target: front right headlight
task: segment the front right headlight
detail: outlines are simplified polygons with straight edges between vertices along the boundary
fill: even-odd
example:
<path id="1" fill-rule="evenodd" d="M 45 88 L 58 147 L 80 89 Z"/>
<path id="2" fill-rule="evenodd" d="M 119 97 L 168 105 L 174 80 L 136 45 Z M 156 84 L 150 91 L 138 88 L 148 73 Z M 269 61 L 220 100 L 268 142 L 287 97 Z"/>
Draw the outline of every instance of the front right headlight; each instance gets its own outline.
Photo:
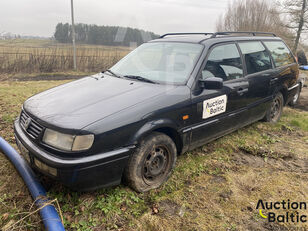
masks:
<path id="1" fill-rule="evenodd" d="M 75 136 L 77 135 L 71 135 L 58 132 L 47 128 L 44 133 L 43 140 L 43 142 L 55 148 L 66 151 L 81 151 L 88 150 L 92 145 L 94 141 L 94 134 Z"/>

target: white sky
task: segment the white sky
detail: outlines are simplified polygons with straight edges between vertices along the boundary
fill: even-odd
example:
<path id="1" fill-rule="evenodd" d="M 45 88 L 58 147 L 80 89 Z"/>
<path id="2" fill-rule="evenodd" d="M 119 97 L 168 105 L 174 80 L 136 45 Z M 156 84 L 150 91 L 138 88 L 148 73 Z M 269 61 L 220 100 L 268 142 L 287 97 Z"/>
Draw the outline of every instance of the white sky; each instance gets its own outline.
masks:
<path id="1" fill-rule="evenodd" d="M 138 28 L 160 34 L 171 32 L 210 32 L 215 31 L 216 21 L 220 14 L 224 12 L 227 7 L 230 0 L 74 0 L 75 16 L 75 23 L 82 23 L 102 25 L 120 26 Z M 70 7 L 70 0 L 1 0 L 0 7 L 0 33 L 5 32 L 10 32 L 16 34 L 27 35 L 44 36 L 48 37 L 53 35 L 57 22 L 71 22 Z"/>

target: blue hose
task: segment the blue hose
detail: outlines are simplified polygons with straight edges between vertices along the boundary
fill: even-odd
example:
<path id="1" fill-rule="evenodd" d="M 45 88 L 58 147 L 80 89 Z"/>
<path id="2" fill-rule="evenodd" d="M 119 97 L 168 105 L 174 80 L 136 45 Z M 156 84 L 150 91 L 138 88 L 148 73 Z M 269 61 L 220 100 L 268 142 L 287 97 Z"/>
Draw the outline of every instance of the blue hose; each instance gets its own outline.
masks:
<path id="1" fill-rule="evenodd" d="M 304 70 L 308 70 L 308 65 L 304 65 L 299 67 L 301 68 L 299 69 Z"/>
<path id="2" fill-rule="evenodd" d="M 34 173 L 30 167 L 24 159 L 18 154 L 16 150 L 12 147 L 0 136 L 0 149 L 13 164 L 23 179 L 29 190 L 34 200 L 36 205 L 40 208 L 40 214 L 44 223 L 46 230 L 51 231 L 65 231 L 64 227 L 58 214 L 54 206 L 53 205 L 49 205 L 42 207 L 45 203 L 48 203 L 48 200 L 46 198 L 46 192 L 45 190 L 36 177 Z"/>

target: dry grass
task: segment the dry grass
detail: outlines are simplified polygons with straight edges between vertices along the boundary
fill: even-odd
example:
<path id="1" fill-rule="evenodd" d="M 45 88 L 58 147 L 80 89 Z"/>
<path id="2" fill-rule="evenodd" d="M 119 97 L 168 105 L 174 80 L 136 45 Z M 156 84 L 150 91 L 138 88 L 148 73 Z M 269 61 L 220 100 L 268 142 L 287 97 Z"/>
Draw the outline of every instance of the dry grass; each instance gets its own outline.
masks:
<path id="1" fill-rule="evenodd" d="M 60 44 L 50 40 L 24 40 L 19 39 L 15 40 L 0 40 L 0 73 L 4 73 L 8 74 L 15 73 L 34 73 L 68 71 L 73 70 L 73 50 L 71 44 Z M 97 72 L 110 67 L 130 51 L 130 49 L 126 47 L 116 47 L 85 45 L 77 45 L 77 63 L 78 71 L 87 72 Z"/>

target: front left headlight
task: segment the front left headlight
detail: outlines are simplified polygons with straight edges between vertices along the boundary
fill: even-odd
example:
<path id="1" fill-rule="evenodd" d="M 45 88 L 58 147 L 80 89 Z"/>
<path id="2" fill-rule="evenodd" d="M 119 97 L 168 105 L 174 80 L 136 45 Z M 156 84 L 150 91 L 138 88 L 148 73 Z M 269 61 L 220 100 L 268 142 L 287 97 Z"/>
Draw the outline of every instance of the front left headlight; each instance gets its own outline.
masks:
<path id="1" fill-rule="evenodd" d="M 61 150 L 68 151 L 81 151 L 88 150 L 92 145 L 94 141 L 94 134 L 76 136 L 74 135 L 64 134 L 50 129 L 46 129 L 44 133 L 43 140 L 43 142 L 51 146 Z"/>

